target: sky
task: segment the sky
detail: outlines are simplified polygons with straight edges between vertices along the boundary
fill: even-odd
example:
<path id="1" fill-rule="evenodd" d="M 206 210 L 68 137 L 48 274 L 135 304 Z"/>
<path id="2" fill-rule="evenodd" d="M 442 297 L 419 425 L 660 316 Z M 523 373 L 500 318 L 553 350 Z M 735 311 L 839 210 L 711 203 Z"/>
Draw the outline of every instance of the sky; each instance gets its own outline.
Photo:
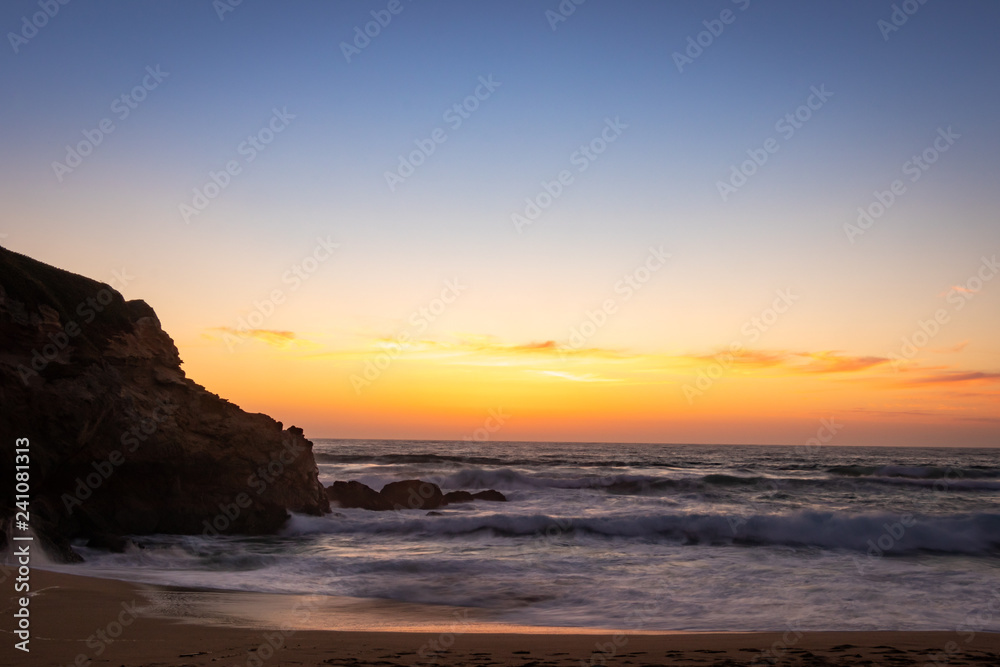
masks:
<path id="1" fill-rule="evenodd" d="M 1000 446 L 1000 225 L 997 4 L 986 0 L 621 2 L 371 0 L 363 2 L 73 2 L 13 0 L 2 4 L 0 140 L 0 244 L 42 261 L 112 284 L 128 298 L 148 301 L 180 350 L 187 376 L 244 408 L 304 428 L 308 437 L 703 443 Z"/>

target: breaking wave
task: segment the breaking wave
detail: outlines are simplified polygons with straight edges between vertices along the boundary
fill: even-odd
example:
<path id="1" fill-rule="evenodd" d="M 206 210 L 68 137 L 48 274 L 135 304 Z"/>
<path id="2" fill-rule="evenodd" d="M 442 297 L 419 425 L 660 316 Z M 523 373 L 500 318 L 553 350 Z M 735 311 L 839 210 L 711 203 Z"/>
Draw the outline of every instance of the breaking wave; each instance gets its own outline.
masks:
<path id="1" fill-rule="evenodd" d="M 333 518 L 295 515 L 286 528 L 286 535 L 333 534 L 394 534 L 459 537 L 481 532 L 504 537 L 531 537 L 547 539 L 572 535 L 653 540 L 696 545 L 788 546 L 867 551 L 874 544 L 890 555 L 924 552 L 948 554 L 993 555 L 1000 553 L 1000 514 L 975 514 L 939 517 L 913 517 L 906 520 L 899 515 L 885 514 L 848 515 L 831 512 L 803 512 L 783 515 L 667 514 L 633 516 L 559 517 L 540 514 L 530 515 L 496 514 L 472 516 L 417 516 L 395 513 L 391 516 L 359 511 Z"/>

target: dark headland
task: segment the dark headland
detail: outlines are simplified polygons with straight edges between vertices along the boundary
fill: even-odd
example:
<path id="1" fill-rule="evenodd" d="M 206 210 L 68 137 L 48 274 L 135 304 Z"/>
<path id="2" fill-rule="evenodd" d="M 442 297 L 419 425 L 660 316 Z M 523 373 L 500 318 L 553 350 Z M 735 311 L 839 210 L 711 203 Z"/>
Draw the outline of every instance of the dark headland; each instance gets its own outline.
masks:
<path id="1" fill-rule="evenodd" d="M 110 286 L 45 264 L 0 247 L 0 429 L 5 441 L 0 451 L 4 470 L 14 470 L 14 439 L 30 440 L 31 528 L 52 557 L 74 561 L 70 541 L 84 537 L 98 546 L 118 546 L 122 536 L 158 533 L 270 533 L 283 526 L 291 511 L 312 514 L 329 512 L 329 501 L 319 480 L 311 444 L 299 428 L 287 427 L 266 415 L 248 413 L 186 377 L 176 345 L 162 327 L 152 307 L 140 300 L 127 301 Z M 15 508 L 14 484 L 0 484 L 0 543 L 6 544 Z"/>

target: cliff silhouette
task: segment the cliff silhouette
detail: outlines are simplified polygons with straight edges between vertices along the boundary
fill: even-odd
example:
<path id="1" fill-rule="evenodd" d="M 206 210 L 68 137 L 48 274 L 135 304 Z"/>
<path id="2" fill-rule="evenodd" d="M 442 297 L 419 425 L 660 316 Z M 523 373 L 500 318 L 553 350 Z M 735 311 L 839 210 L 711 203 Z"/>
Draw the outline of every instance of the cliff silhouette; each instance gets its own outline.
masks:
<path id="1" fill-rule="evenodd" d="M 152 307 L 140 300 L 127 301 L 109 285 L 62 270 L 0 247 L 0 455 L 4 479 L 0 486 L 0 549 L 15 530 L 15 440 L 27 437 L 30 451 L 30 528 L 45 550 L 60 560 L 79 560 L 70 542 L 84 538 L 93 546 L 124 549 L 124 536 L 159 533 L 262 534 L 279 530 L 291 511 L 318 514 L 329 511 L 329 501 L 319 480 L 311 443 L 297 427 L 287 428 L 267 415 L 248 413 L 186 377 L 175 343 L 163 329 Z"/>

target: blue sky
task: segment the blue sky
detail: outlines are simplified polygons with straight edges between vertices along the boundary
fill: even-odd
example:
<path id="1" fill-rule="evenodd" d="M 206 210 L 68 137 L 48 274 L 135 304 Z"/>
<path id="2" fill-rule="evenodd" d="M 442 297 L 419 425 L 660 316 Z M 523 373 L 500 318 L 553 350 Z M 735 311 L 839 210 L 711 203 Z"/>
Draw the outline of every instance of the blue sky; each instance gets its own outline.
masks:
<path id="1" fill-rule="evenodd" d="M 793 286 L 804 295 L 798 312 L 768 334 L 768 346 L 884 354 L 939 300 L 941 291 L 974 270 L 982 253 L 997 247 L 998 43 L 994 36 L 1000 7 L 987 1 L 901 3 L 917 10 L 885 40 L 877 22 L 891 19 L 893 2 L 585 2 L 553 29 L 545 12 L 558 11 L 559 2 L 440 2 L 400 0 L 401 11 L 348 63 L 341 48 L 389 2 L 243 2 L 224 15 L 205 2 L 69 2 L 15 52 L 8 34 L 0 68 L 5 97 L 0 134 L 6 246 L 96 278 L 123 264 L 136 269 L 125 295 L 148 299 L 191 358 L 200 360 L 203 330 L 231 322 L 321 235 L 333 234 L 344 250 L 270 326 L 306 333 L 335 348 L 393 330 L 449 276 L 460 276 L 474 287 L 438 333 L 471 332 L 520 343 L 563 339 L 570 326 L 655 244 L 671 250 L 674 261 L 594 343 L 609 347 L 685 353 L 721 347 L 782 288 Z M 946 127 L 961 136 L 868 232 L 850 244 L 843 229 Z M 599 136 L 609 118 L 628 126 L 535 223 L 517 234 L 510 219 L 565 169 L 580 146 Z M 995 293 L 948 333 L 956 342 L 982 336 L 975 367 L 995 366 L 997 349 L 984 333 L 997 324 Z M 732 198 L 721 200 L 717 183 L 773 136 L 780 147 Z M 225 190 L 188 224 L 177 211 L 231 159 L 242 167 Z M 439 127 L 448 137 L 395 192 L 387 188 L 385 174 Z M 80 166 L 58 181 L 51 165 L 107 117 L 116 125 Z M 276 108 L 295 116 L 251 164 L 238 150 L 242 142 L 266 127 Z M 149 67 L 169 73 L 125 119 L 115 117 L 111 102 L 141 83 Z M 792 136 L 782 139 L 774 123 L 806 102 L 814 86 L 833 93 Z M 482 76 L 500 84 L 458 128 L 449 127 L 443 114 L 475 91 Z M 733 19 L 680 73 L 673 58 L 725 11 Z M 0 28 L 17 34 L 40 3 L 16 0 L 0 7 Z"/>

